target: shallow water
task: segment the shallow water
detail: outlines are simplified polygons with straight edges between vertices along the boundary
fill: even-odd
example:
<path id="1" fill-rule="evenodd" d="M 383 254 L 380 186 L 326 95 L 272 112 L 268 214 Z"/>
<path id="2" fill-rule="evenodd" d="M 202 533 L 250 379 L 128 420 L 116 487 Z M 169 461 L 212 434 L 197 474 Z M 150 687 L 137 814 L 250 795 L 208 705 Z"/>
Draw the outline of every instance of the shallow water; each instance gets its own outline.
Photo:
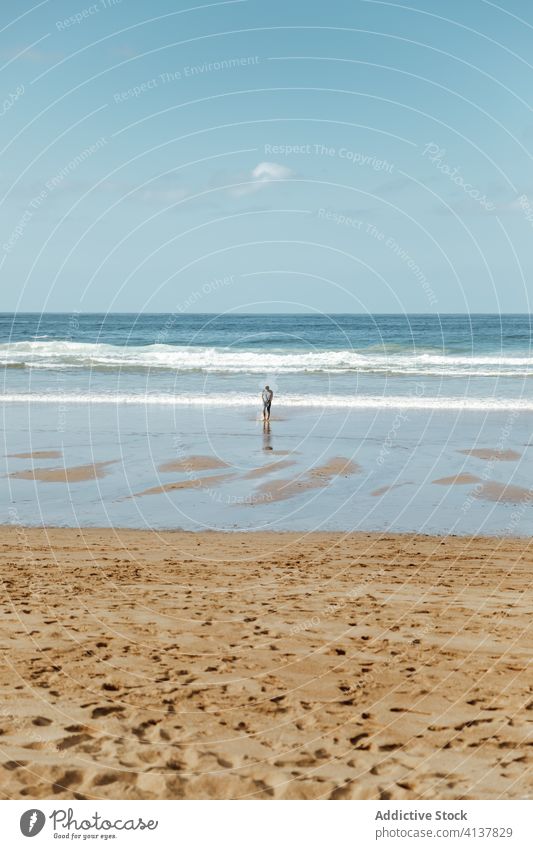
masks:
<path id="1" fill-rule="evenodd" d="M 531 533 L 531 431 L 533 359 L 530 352 L 530 316 L 97 316 L 5 316 L 0 316 L 0 362 L 4 365 L 1 391 L 3 419 L 3 502 L 11 505 L 6 521 L 40 524 L 204 529 L 390 530 L 432 533 Z M 276 390 L 269 434 L 258 419 L 260 389 L 267 382 Z M 195 469 L 188 458 L 198 456 L 223 460 L 227 467 Z M 61 451 L 60 458 L 7 456 L 39 451 Z M 358 462 L 358 472 L 342 473 L 343 462 Z M 175 460 L 183 461 L 183 469 L 160 468 Z M 66 474 L 55 472 L 50 481 L 46 469 L 76 469 Z M 330 472 L 335 457 L 340 474 Z M 461 452 L 480 450 L 481 456 Z"/>
<path id="2" fill-rule="evenodd" d="M 250 407 L 265 383 L 269 383 L 286 406 L 346 407 L 369 408 L 386 406 L 434 409 L 533 409 L 530 387 L 533 376 L 530 316 L 325 316 L 175 315 L 128 315 L 0 315 L 0 367 L 3 366 L 1 393 L 5 404 L 29 401 L 76 403 L 90 398 L 94 403 L 134 403 L 141 397 L 152 404 Z"/>
<path id="3" fill-rule="evenodd" d="M 533 529 L 533 494 L 529 494 L 533 453 L 530 418 L 527 414 L 380 410 L 372 411 L 297 410 L 279 405 L 267 433 L 253 411 L 177 408 L 73 405 L 64 412 L 53 405 L 10 405 L 4 409 L 4 455 L 59 449 L 64 461 L 2 457 L 3 475 L 38 469 L 41 481 L 2 477 L 2 501 L 11 505 L 8 521 L 33 524 L 239 530 L 381 530 L 438 533 L 530 534 Z M 101 477 L 69 483 L 44 481 L 42 470 L 106 463 Z M 313 470 L 322 469 L 334 458 L 342 458 L 341 467 L 353 460 L 361 467 L 357 473 L 313 477 Z M 511 501 L 492 501 L 483 490 L 491 482 L 512 486 Z M 460 452 L 473 448 L 516 451 L 514 459 L 482 458 Z M 190 457 L 216 458 L 228 467 L 198 469 Z M 470 483 L 444 485 L 435 481 L 463 475 Z M 181 488 L 141 496 L 137 494 L 171 484 Z M 184 466 L 171 472 L 162 467 L 176 459 Z"/>

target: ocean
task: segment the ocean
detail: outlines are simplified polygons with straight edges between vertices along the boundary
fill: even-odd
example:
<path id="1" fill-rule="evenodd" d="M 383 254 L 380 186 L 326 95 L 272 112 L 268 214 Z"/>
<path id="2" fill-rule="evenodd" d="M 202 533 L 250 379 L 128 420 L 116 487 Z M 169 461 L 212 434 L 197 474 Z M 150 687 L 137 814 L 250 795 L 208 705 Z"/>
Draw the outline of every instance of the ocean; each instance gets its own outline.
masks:
<path id="1" fill-rule="evenodd" d="M 245 529 L 270 527 L 282 529 L 389 530 L 447 533 L 528 533 L 532 530 L 529 505 L 533 360 L 530 315 L 305 315 L 179 314 L 1 314 L 0 327 L 5 495 L 15 520 L 28 524 Z M 215 456 L 233 471 L 211 496 L 204 487 L 169 490 L 140 498 L 136 494 L 169 482 L 168 474 L 158 469 L 178 456 Z M 322 488 L 289 489 L 290 497 L 266 501 L 264 482 L 249 475 L 265 462 L 266 450 L 278 455 L 279 468 L 268 469 L 269 480 L 283 481 L 305 476 L 332 457 L 349 458 L 361 467 L 357 475 L 334 477 Z M 54 483 L 34 477 L 35 468 L 55 468 L 59 460 L 12 456 L 57 450 L 65 467 L 108 461 L 109 467 L 96 480 Z M 258 419 L 261 390 L 268 383 L 275 392 L 270 432 L 266 436 Z M 186 468 L 172 478 L 177 484 L 188 476 Z M 459 479 L 453 484 L 433 483 L 452 475 Z M 488 485 L 493 482 L 500 487 L 498 499 Z M 465 473 L 473 488 L 459 480 Z"/>

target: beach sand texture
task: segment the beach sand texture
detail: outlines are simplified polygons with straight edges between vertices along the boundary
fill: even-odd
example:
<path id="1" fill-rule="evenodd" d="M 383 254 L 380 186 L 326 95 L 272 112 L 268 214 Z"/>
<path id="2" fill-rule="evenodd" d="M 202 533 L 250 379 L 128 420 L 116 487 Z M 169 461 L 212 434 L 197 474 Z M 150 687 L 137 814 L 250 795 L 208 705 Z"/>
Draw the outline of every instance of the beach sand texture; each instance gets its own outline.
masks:
<path id="1" fill-rule="evenodd" d="M 103 798 L 403 799 L 532 798 L 533 682 L 530 674 L 533 552 L 525 539 L 415 537 L 407 535 L 161 533 L 137 531 L 38 529 L 11 527 L 0 530 L 2 577 L 0 771 L 1 798 Z"/>

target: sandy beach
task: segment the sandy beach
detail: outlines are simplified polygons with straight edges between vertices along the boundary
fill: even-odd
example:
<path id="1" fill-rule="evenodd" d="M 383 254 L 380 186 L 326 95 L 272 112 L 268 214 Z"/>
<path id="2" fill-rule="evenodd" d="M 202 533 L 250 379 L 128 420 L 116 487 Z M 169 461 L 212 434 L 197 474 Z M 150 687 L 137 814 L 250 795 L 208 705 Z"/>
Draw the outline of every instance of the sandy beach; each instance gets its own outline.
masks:
<path id="1" fill-rule="evenodd" d="M 435 537 L 366 534 L 206 533 L 9 528 L 0 531 L 2 573 L 1 798 L 421 799 L 532 798 L 533 688 L 530 677 L 533 550 L 526 539 Z"/>
<path id="2" fill-rule="evenodd" d="M 533 124 L 530 106 L 533 3 L 356 2 L 295 4 L 220 0 L 183 4 L 92 0 L 88 3 L 6 3 L 2 22 L 2 205 L 0 339 L 0 800 L 6 849 L 28 843 L 120 839 L 181 848 L 184 837 L 204 849 L 346 849 L 408 849 L 471 844 L 521 849 L 532 829 L 523 803 L 533 798 Z M 308 806 L 269 806 L 266 824 L 250 813 L 224 818 L 226 801 L 310 801 Z M 350 801 L 335 817 L 317 815 L 317 801 Z"/>

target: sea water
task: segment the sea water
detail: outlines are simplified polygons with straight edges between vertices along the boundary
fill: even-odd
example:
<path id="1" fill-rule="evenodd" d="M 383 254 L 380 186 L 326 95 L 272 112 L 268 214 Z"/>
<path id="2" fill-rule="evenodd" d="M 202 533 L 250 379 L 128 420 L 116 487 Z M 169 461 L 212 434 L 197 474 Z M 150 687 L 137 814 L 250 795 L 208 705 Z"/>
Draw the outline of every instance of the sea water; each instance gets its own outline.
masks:
<path id="1" fill-rule="evenodd" d="M 0 358 L 3 425 L 3 497 L 12 518 L 24 524 L 91 525 L 171 528 L 385 530 L 448 533 L 529 533 L 531 529 L 531 436 L 533 416 L 533 362 L 530 315 L 208 315 L 173 314 L 148 315 L 0 314 Z M 359 474 L 334 478 L 327 485 L 280 500 L 266 500 L 261 477 L 248 478 L 249 471 L 284 458 L 284 464 L 268 472 L 268 480 L 303 478 L 335 456 L 358 462 Z M 172 459 L 212 455 L 228 465 L 231 477 L 221 485 L 184 489 L 133 498 L 139 492 L 186 478 L 187 473 L 162 473 L 158 467 Z M 101 479 L 65 484 L 8 477 L 18 471 L 113 461 Z M 260 423 L 260 392 L 266 383 L 275 391 L 269 432 Z M 483 481 L 512 487 L 501 502 L 479 498 Z M 42 450 L 60 451 L 61 460 L 20 459 L 11 455 Z M 467 474 L 480 480 L 479 486 L 437 484 L 433 481 Z M 497 459 L 464 454 L 471 449 L 496 452 Z"/>

